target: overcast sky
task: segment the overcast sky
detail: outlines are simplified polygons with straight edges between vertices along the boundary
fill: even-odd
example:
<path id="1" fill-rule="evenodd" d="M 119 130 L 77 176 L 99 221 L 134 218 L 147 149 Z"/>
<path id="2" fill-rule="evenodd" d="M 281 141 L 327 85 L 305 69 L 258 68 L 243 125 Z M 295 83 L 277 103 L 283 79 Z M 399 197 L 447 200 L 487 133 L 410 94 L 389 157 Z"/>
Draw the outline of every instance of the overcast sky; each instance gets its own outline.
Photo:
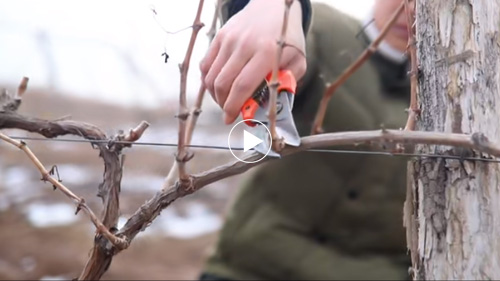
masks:
<path id="1" fill-rule="evenodd" d="M 9 0 L 0 2 L 0 84 L 17 84 L 23 76 L 29 76 L 31 85 L 56 88 L 76 95 L 100 99 L 109 102 L 118 100 L 125 105 L 133 105 L 156 106 L 167 97 L 174 98 L 178 95 L 179 83 L 179 74 L 178 65 L 184 57 L 190 34 L 189 30 L 173 35 L 166 35 L 158 23 L 169 31 L 175 31 L 189 26 L 194 19 L 198 0 L 112 0 L 100 1 L 94 0 L 78 1 L 56 0 Z M 214 10 L 214 0 L 206 0 L 201 20 L 207 25 L 199 35 L 191 63 L 188 92 L 193 95 L 199 87 L 199 76 L 198 63 L 208 46 L 207 32 Z M 315 0 L 330 4 L 359 18 L 365 16 L 374 0 Z M 169 62 L 165 64 L 160 54 L 166 50 L 170 56 Z M 152 6 L 157 12 L 156 20 L 151 10 Z"/>

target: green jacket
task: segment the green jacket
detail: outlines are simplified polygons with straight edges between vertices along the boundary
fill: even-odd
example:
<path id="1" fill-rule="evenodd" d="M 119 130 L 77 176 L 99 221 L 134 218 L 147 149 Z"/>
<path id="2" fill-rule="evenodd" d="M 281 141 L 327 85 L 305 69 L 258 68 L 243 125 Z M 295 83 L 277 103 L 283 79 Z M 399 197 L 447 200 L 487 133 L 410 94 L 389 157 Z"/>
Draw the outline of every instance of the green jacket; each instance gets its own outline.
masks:
<path id="1" fill-rule="evenodd" d="M 244 184 L 229 212 L 214 252 L 208 260 L 204 272 L 230 279 L 408 279 L 409 258 L 407 254 L 402 214 L 406 188 L 406 159 L 379 155 L 341 154 L 305 152 L 261 165 Z M 409 85 L 406 65 L 397 65 L 377 54 L 354 74 L 335 94 L 329 104 L 324 126 L 327 132 L 378 129 L 383 125 L 388 128 L 399 128 L 404 126 L 407 116 L 405 111 L 409 103 Z M 356 36 L 362 29 L 360 22 L 327 5 L 313 3 L 312 20 L 307 37 L 307 54 L 308 70 L 299 88 L 294 107 L 294 118 L 301 135 L 308 135 L 320 100 L 327 83 L 333 81 L 365 49 L 369 42 L 363 34 Z M 370 149 L 370 147 L 357 147 L 356 149 Z M 340 148 L 355 149 L 347 146 Z"/>

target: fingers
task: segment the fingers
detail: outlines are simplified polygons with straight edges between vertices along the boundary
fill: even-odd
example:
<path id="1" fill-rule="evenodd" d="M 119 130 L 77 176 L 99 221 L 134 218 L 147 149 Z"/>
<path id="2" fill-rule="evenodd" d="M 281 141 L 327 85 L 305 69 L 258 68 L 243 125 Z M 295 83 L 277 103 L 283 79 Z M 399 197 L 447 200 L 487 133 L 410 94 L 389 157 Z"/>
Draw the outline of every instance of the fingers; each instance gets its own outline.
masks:
<path id="1" fill-rule="evenodd" d="M 298 81 L 305 75 L 307 68 L 307 63 L 305 59 L 299 54 L 287 63 L 284 68 L 289 70 L 293 73 L 296 80 Z"/>
<path id="2" fill-rule="evenodd" d="M 234 81 L 229 94 L 223 108 L 224 112 L 224 121 L 226 124 L 230 124 L 234 122 L 238 116 L 241 108 L 246 100 L 251 97 L 252 94 L 262 82 L 265 78 L 266 74 L 271 70 L 272 64 L 272 59 L 269 59 L 268 52 L 260 52 L 249 61 L 243 68 Z"/>
<path id="3" fill-rule="evenodd" d="M 221 45 L 221 37 L 218 33 L 219 36 L 216 36 L 209 47 L 209 49 L 206 55 L 202 61 L 200 63 L 200 69 L 202 77 L 202 79 L 204 79 L 208 72 L 220 49 Z"/>
<path id="4" fill-rule="evenodd" d="M 217 100 L 217 96 L 215 96 L 214 86 L 215 80 L 218 76 L 221 70 L 231 56 L 232 46 L 229 44 L 224 43 L 221 48 L 212 64 L 209 69 L 207 74 L 204 79 L 204 82 L 207 89 L 212 95 L 215 100 L 219 103 Z"/>
<path id="5" fill-rule="evenodd" d="M 207 75 L 215 59 L 216 58 L 221 46 L 221 42 L 219 34 L 218 33 L 210 45 L 207 53 L 200 63 L 201 81 L 205 86 L 208 90 L 205 80 Z M 214 95 L 209 90 L 209 92 L 212 96 L 213 99 L 216 100 Z"/>
<path id="6" fill-rule="evenodd" d="M 224 105 L 228 96 L 234 81 L 243 68 L 248 62 L 252 55 L 248 48 L 238 48 L 231 56 L 220 72 L 215 80 L 214 84 L 214 88 L 215 98 L 217 102 L 220 105 L 221 109 Z"/>
<path id="7" fill-rule="evenodd" d="M 241 71 L 231 74 L 236 77 L 230 89 L 230 92 L 223 104 L 224 113 L 224 121 L 226 124 L 230 124 L 234 122 L 240 113 L 240 110 L 246 100 L 250 97 L 265 78 L 266 75 L 271 71 L 276 53 L 277 48 L 273 45 L 270 45 L 270 47 L 258 53 L 252 58 L 242 67 Z M 290 69 L 298 81 L 305 74 L 306 68 L 306 60 L 300 53 L 295 50 L 290 49 L 284 51 L 281 58 L 280 69 Z"/>
<path id="8" fill-rule="evenodd" d="M 297 50 L 289 47 L 284 49 L 280 63 L 280 69 L 287 69 L 291 71 L 294 75 L 294 76 L 297 81 L 301 79 L 305 73 L 307 64 L 305 57 Z"/>
<path id="9" fill-rule="evenodd" d="M 253 36 L 246 36 L 240 33 L 232 36 L 219 33 L 219 36 L 215 38 L 206 56 L 200 64 L 203 83 L 214 99 L 224 110 L 224 122 L 227 124 L 233 123 L 238 116 L 244 103 L 252 94 L 262 82 L 267 74 L 271 71 L 274 60 L 276 56 L 277 46 L 274 41 L 259 40 Z M 280 69 L 290 69 L 298 81 L 304 74 L 306 65 L 305 58 L 296 50 L 292 48 L 285 48 L 281 57 Z"/>

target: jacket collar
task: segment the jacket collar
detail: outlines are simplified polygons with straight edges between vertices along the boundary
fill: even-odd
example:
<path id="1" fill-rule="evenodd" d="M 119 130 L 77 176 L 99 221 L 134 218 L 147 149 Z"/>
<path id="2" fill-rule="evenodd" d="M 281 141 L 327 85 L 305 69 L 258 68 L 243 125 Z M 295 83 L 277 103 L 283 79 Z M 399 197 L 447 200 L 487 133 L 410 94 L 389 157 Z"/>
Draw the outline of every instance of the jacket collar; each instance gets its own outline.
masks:
<path id="1" fill-rule="evenodd" d="M 382 41 L 377 50 L 371 57 L 370 61 L 378 71 L 381 81 L 383 91 L 386 95 L 397 98 L 407 99 L 410 94 L 410 80 L 407 74 L 409 70 L 409 61 L 406 55 L 392 47 L 386 42 Z M 361 32 L 360 36 L 366 47 L 377 37 L 380 33 L 375 25 L 372 21 L 372 13 L 370 13 L 363 22 L 363 32 Z"/>

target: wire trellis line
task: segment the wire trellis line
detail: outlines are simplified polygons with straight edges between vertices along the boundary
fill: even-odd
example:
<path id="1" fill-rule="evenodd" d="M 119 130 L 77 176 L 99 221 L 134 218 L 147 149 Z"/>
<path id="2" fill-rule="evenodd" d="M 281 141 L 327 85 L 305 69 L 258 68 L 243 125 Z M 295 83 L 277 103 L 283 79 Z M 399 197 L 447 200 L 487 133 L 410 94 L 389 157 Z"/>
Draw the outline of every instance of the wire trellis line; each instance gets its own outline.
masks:
<path id="1" fill-rule="evenodd" d="M 324 153 L 345 154 L 378 155 L 387 156 L 408 157 L 431 158 L 436 158 L 451 159 L 465 161 L 476 161 L 494 163 L 500 163 L 500 159 L 490 158 L 467 157 L 458 155 L 445 155 L 433 154 L 411 153 L 396 153 L 380 151 L 357 150 L 335 149 L 310 149 L 305 151 L 306 152 Z M 18 140 L 43 141 L 50 142 L 88 143 L 106 143 L 127 144 L 145 146 L 170 147 L 177 147 L 177 143 L 146 142 L 112 141 L 114 140 L 97 140 L 77 139 L 59 138 L 47 139 L 49 138 L 33 137 L 9 136 L 10 138 Z M 232 147 L 217 145 L 194 144 L 190 144 L 186 147 L 201 149 L 222 150 L 228 150 L 243 151 L 244 147 Z"/>

